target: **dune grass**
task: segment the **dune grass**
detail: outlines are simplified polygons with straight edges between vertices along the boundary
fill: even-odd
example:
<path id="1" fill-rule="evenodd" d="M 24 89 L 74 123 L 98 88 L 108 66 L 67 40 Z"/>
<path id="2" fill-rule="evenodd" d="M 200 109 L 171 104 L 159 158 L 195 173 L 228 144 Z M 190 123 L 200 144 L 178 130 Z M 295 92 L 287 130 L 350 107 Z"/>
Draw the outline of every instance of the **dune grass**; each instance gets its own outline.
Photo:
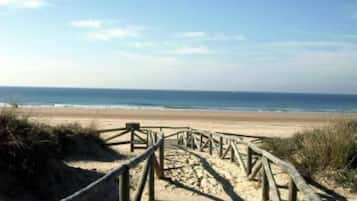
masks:
<path id="1" fill-rule="evenodd" d="M 289 138 L 276 138 L 268 139 L 264 141 L 263 147 L 278 156 L 291 162 L 295 165 L 302 175 L 308 178 L 313 178 L 317 179 L 326 178 L 332 180 L 338 184 L 350 189 L 355 192 L 357 191 L 357 121 L 342 121 L 331 124 L 333 125 L 327 127 L 309 130 L 297 133 Z"/>
<path id="2" fill-rule="evenodd" d="M 10 110 L 10 111 L 0 111 L 0 173 L 2 180 L 0 187 L 0 196 L 2 193 L 11 197 L 26 193 L 35 194 L 35 197 L 41 197 L 45 200 L 51 200 L 60 198 L 64 193 L 74 191 L 67 186 L 72 186 L 76 189 L 89 179 L 85 176 L 72 173 L 80 171 L 67 166 L 64 161 L 73 159 L 80 160 L 84 157 L 88 156 L 102 158 L 103 152 L 110 149 L 104 145 L 104 141 L 99 137 L 94 127 L 83 127 L 78 124 L 67 124 L 55 126 L 48 125 L 31 121 L 25 116 Z"/>

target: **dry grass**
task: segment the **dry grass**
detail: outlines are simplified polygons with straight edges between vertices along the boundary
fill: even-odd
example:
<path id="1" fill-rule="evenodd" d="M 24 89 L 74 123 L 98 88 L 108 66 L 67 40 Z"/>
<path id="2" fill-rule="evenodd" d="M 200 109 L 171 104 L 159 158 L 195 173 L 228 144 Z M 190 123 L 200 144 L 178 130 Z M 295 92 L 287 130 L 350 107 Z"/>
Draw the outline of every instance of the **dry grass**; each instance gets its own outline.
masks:
<path id="1" fill-rule="evenodd" d="M 291 138 L 275 138 L 266 140 L 263 146 L 278 156 L 293 163 L 304 176 L 312 178 L 323 176 L 333 180 L 341 185 L 349 188 L 354 191 L 357 191 L 357 121 L 344 121 L 335 123 L 331 126 L 297 133 Z"/>
<path id="2" fill-rule="evenodd" d="M 0 173 L 2 180 L 0 187 L 0 193 L 10 197 L 17 196 L 20 194 L 30 193 L 36 197 L 46 200 L 51 200 L 60 198 L 64 194 L 74 190 L 68 187 L 78 188 L 91 179 L 87 176 L 83 176 L 83 174 L 97 176 L 95 172 L 92 173 L 67 167 L 63 161 L 68 160 L 81 160 L 86 157 L 103 158 L 103 153 L 111 151 L 104 144 L 95 131 L 95 128 L 88 128 L 82 127 L 78 124 L 72 124 L 53 126 L 29 121 L 27 117 L 12 111 L 2 111 L 0 114 Z"/>

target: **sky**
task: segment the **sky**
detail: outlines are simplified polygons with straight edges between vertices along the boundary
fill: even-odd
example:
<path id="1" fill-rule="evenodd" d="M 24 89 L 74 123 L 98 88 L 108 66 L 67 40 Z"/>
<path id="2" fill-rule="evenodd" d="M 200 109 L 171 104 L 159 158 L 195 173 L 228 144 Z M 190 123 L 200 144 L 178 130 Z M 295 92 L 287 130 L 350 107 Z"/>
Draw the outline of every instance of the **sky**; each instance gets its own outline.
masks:
<path id="1" fill-rule="evenodd" d="M 357 94 L 357 0 L 278 0 L 261 1 L 217 0 L 180 0 L 176 1 L 158 0 L 105 0 L 101 1 L 85 0 L 0 0 L 0 86 L 29 86 L 76 87 L 203 90 L 289 92 L 331 93 Z"/>

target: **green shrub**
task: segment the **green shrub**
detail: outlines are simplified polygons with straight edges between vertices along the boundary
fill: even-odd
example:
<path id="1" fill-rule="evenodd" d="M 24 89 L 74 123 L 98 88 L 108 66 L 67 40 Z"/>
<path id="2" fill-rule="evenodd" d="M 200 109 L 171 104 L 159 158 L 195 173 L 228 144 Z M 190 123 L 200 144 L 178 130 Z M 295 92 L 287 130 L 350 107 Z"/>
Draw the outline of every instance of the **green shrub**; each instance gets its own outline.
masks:
<path id="1" fill-rule="evenodd" d="M 66 124 L 55 126 L 30 121 L 27 117 L 11 110 L 0 111 L 0 198 L 4 195 L 11 200 L 58 200 L 66 196 L 83 187 L 103 175 L 93 170 L 87 170 L 68 166 L 65 161 L 74 160 L 91 160 L 106 161 L 117 160 L 123 156 L 106 146 L 104 142 L 98 135 L 94 127 L 83 127 L 78 124 Z M 32 196 L 35 199 L 27 199 Z"/>
<path id="2" fill-rule="evenodd" d="M 357 163 L 357 121 L 342 121 L 328 127 L 310 130 L 298 133 L 289 138 L 276 138 L 268 139 L 264 141 L 263 147 L 274 153 L 276 155 L 293 163 L 304 177 L 313 177 L 324 172 L 330 176 L 332 175 L 327 172 L 335 172 L 333 178 L 338 182 L 342 184 L 346 184 L 353 189 L 357 189 L 356 185 L 357 183 L 356 173 Z M 353 177 L 349 176 L 354 173 Z"/>
<path id="3" fill-rule="evenodd" d="M 98 151 L 98 146 L 104 146 L 104 142 L 99 137 L 93 128 L 86 128 L 82 127 L 78 124 L 71 124 L 55 126 L 51 126 L 44 124 L 32 122 L 26 117 L 12 111 L 2 111 L 0 114 L 0 170 L 5 171 L 23 178 L 26 181 L 31 181 L 35 175 L 47 168 L 48 161 L 53 159 L 60 160 L 76 155 L 84 155 L 89 153 L 95 155 Z M 95 150 L 92 146 L 96 146 Z"/>

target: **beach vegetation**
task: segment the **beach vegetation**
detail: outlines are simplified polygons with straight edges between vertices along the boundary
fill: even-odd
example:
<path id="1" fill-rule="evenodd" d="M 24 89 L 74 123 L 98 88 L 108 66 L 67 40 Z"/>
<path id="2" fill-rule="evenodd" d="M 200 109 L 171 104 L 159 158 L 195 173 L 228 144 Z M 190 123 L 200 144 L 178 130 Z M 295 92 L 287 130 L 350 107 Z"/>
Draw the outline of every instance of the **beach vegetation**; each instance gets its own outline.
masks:
<path id="1" fill-rule="evenodd" d="M 85 160 L 87 156 L 101 158 L 104 152 L 111 151 L 105 145 L 103 140 L 98 135 L 94 127 L 83 127 L 77 123 L 52 126 L 45 124 L 31 121 L 29 117 L 13 111 L 14 110 L 4 110 L 0 112 L 0 176 L 2 179 L 0 186 L 0 196 L 10 197 L 12 201 L 16 196 L 29 194 L 41 200 L 52 200 L 59 199 L 65 195 L 73 192 L 73 189 L 77 189 L 98 177 L 98 173 L 94 172 L 90 172 L 67 166 L 65 161 L 81 160 Z M 16 199 L 25 199 L 22 197 Z"/>
<path id="2" fill-rule="evenodd" d="M 341 121 L 333 123 L 328 126 L 299 132 L 288 138 L 272 138 L 264 140 L 263 147 L 279 157 L 293 163 L 302 175 L 309 179 L 321 180 L 322 179 L 332 181 L 336 184 L 341 185 L 355 192 L 357 191 L 357 121 Z"/>

